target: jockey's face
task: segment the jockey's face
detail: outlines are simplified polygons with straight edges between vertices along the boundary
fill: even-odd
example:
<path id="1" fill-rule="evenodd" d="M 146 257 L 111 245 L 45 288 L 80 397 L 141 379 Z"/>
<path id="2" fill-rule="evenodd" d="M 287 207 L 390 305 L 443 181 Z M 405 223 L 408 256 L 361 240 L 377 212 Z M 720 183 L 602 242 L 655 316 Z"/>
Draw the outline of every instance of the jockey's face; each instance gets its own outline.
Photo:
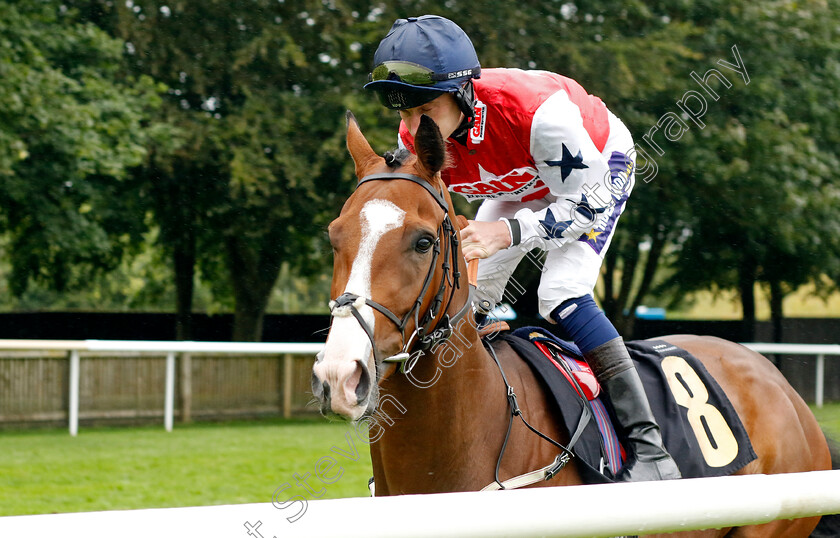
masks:
<path id="1" fill-rule="evenodd" d="M 449 93 L 445 93 L 439 97 L 421 106 L 400 111 L 400 115 L 413 138 L 418 128 L 421 116 L 425 114 L 433 119 L 438 126 L 444 139 L 447 139 L 457 128 L 460 124 L 463 118 L 463 114 L 460 110 L 453 96 Z"/>

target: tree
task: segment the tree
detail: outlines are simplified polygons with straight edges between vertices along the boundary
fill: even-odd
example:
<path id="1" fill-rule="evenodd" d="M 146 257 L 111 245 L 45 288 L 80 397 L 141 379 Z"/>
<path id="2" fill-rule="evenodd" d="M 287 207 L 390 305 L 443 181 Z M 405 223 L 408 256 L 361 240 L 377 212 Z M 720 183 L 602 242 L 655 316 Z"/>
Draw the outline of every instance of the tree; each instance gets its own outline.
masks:
<path id="1" fill-rule="evenodd" d="M 447 3 L 448 9 L 440 13 L 460 23 L 473 39 L 484 67 L 496 66 L 551 70 L 576 79 L 591 93 L 600 96 L 611 110 L 627 124 L 637 141 L 681 95 L 692 64 L 703 56 L 687 45 L 698 30 L 690 23 L 668 19 L 667 8 L 658 9 L 640 2 L 594 1 L 585 4 L 542 2 L 525 6 L 518 4 Z M 680 238 L 689 205 L 687 199 L 672 190 L 660 187 L 670 177 L 674 177 L 676 167 L 669 158 L 663 159 L 646 148 L 656 159 L 658 174 L 651 184 L 640 178 L 605 261 L 604 288 L 598 300 L 623 334 L 631 334 L 635 308 L 640 305 L 656 282 L 656 276 L 670 245 Z"/>
<path id="2" fill-rule="evenodd" d="M 6 253 L 11 262 L 11 292 L 21 295 L 32 280 L 43 282 L 59 290 L 83 285 L 93 276 L 117 266 L 124 252 L 139 240 L 144 229 L 141 206 L 131 197 L 122 196 L 128 169 L 139 164 L 145 156 L 145 146 L 154 132 L 147 124 L 150 111 L 160 103 L 156 87 L 148 77 L 124 78 L 120 72 L 122 45 L 91 24 L 83 22 L 56 2 L 14 3 L 0 2 L 0 231 L 9 235 Z"/>
<path id="3" fill-rule="evenodd" d="M 450 3 L 452 16 L 473 36 L 484 64 L 548 69 L 570 75 L 603 100 L 634 132 L 640 165 L 637 184 L 606 260 L 601 304 L 623 333 L 631 335 L 635 310 L 650 294 L 678 297 L 694 289 L 740 289 L 749 339 L 755 316 L 754 283 L 763 281 L 771 291 L 774 318 L 780 326 L 782 295 L 805 283 L 822 283 L 825 273 L 836 275 L 840 258 L 836 180 L 838 136 L 836 89 L 838 85 L 838 6 L 817 0 L 805 2 L 627 2 L 548 3 L 484 10 L 473 4 Z M 699 85 L 713 67 L 727 79 L 727 84 L 714 77 Z M 741 54 L 745 66 L 741 75 L 735 54 Z M 679 105 L 696 112 L 697 123 Z M 662 135 L 670 124 L 669 140 Z M 547 24 L 527 24 L 538 19 Z"/>
<path id="4" fill-rule="evenodd" d="M 167 5 L 149 1 L 119 3 L 84 1 L 75 4 L 93 20 L 126 41 L 131 72 L 152 76 L 170 87 L 161 118 L 177 126 L 184 135 L 183 146 L 170 155 L 153 152 L 148 165 L 137 171 L 161 229 L 161 240 L 174 259 L 179 312 L 185 328 L 188 322 L 195 267 L 200 266 L 218 294 L 231 296 L 235 313 L 234 339 L 259 340 L 265 305 L 284 261 L 298 274 L 310 274 L 325 266 L 325 226 L 353 187 L 343 144 L 343 115 L 359 82 L 351 76 L 364 70 L 360 60 L 364 48 L 357 33 L 366 31 L 365 12 L 356 11 L 351 3 L 273 2 L 265 1 L 211 2 L 185 1 Z M 183 328 L 178 336 L 187 338 L 189 329 Z"/>
<path id="5" fill-rule="evenodd" d="M 270 2 L 266 0 L 156 2 L 149 0 L 111 3 L 100 0 L 70 1 L 84 16 L 125 41 L 126 61 L 131 74 L 152 76 L 170 88 L 158 119 L 180 127 L 180 149 L 171 153 L 158 139 L 149 145 L 149 157 L 135 174 L 141 199 L 152 208 L 176 274 L 179 313 L 187 326 L 197 266 L 219 297 L 229 297 L 237 316 L 236 339 L 259 339 L 261 314 L 283 263 L 293 274 L 306 275 L 330 270 L 323 230 L 353 186 L 351 169 L 343 147 L 343 109 L 351 107 L 378 149 L 393 147 L 398 119 L 362 90 L 376 46 L 394 19 L 431 11 L 454 19 L 472 36 L 483 65 L 546 69 L 572 76 L 604 101 L 632 129 L 648 176 L 639 180 L 607 258 L 601 303 L 625 334 L 631 333 L 634 309 L 653 294 L 674 295 L 709 287 L 741 289 L 747 320 L 754 282 L 764 282 L 777 298 L 804 282 L 821 282 L 822 274 L 840 275 L 837 248 L 836 183 L 829 172 L 836 167 L 838 141 L 837 106 L 837 8 L 824 2 L 721 2 L 715 0 L 647 3 L 598 0 L 581 4 L 549 1 L 520 4 L 474 1 L 380 3 L 356 0 Z M 679 106 L 687 91 L 702 92 L 707 108 L 696 123 Z M 710 80 L 715 99 L 691 75 L 703 76 L 711 67 L 726 72 L 732 85 Z M 731 46 L 738 44 L 751 81 L 717 63 L 720 59 L 733 63 Z M 801 232 L 805 225 L 817 232 L 807 236 Z"/>
<path id="6" fill-rule="evenodd" d="M 718 125 L 698 141 L 707 150 L 686 162 L 704 163 L 702 169 L 693 170 L 700 202 L 692 210 L 691 234 L 682 245 L 674 262 L 675 273 L 669 282 L 683 289 L 701 289 L 711 284 L 739 289 L 745 324 L 743 339 L 752 339 L 755 316 L 754 285 L 764 283 L 771 292 L 771 308 L 777 340 L 781 338 L 782 296 L 807 282 L 822 284 L 824 275 L 840 264 L 840 251 L 837 241 L 840 216 L 836 211 L 840 190 L 835 172 L 838 165 L 837 126 L 825 116 L 836 116 L 837 104 L 826 92 L 840 84 L 840 72 L 837 68 L 837 24 L 840 19 L 840 10 L 819 1 L 792 4 L 783 2 L 737 3 L 706 30 L 697 46 L 708 52 L 737 44 L 749 72 L 749 84 L 732 85 L 710 113 L 706 123 Z"/>

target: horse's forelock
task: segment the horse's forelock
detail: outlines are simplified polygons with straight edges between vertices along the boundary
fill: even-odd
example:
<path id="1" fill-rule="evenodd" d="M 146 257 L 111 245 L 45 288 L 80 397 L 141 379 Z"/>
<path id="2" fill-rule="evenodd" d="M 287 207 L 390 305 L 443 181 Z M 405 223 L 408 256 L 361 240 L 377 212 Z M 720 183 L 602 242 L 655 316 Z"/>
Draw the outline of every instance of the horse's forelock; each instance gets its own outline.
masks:
<path id="1" fill-rule="evenodd" d="M 386 152 L 383 156 L 386 164 L 389 168 L 394 169 L 398 168 L 406 164 L 406 163 L 412 155 L 410 151 L 404 148 L 398 148 L 394 150 Z"/>

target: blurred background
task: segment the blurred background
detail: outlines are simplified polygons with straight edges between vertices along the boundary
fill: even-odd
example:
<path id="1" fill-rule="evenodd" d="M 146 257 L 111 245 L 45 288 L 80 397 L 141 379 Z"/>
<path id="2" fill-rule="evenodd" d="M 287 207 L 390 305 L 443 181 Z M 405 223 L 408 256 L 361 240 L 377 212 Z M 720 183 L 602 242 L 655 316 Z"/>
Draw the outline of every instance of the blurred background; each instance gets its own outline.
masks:
<path id="1" fill-rule="evenodd" d="M 363 90 L 375 48 L 395 18 L 434 13 L 453 19 L 472 37 L 483 67 L 543 69 L 571 76 L 604 101 L 632 130 L 646 176 L 636 187 L 605 263 L 596 298 L 627 339 L 677 332 L 711 334 L 742 342 L 837 343 L 840 332 L 840 104 L 840 4 L 831 1 L 633 0 L 491 2 L 487 1 L 247 0 L 0 0 L 0 339 L 87 339 L 318 342 L 325 340 L 332 261 L 325 231 L 356 183 L 344 145 L 346 109 L 352 110 L 377 152 L 394 148 L 399 117 Z M 284 415 L 312 416 L 307 389 L 311 361 L 202 355 L 178 362 L 176 412 L 181 422 Z M 160 422 L 164 358 L 99 355 L 82 360 L 82 424 Z M 8 352 L 0 362 L 0 428 L 66 424 L 68 367 L 65 353 Z M 814 357 L 770 356 L 806 399 L 814 398 Z M 525 264 L 514 278 L 528 291 L 516 298 L 514 325 L 535 322 L 534 269 Z M 825 365 L 825 399 L 840 400 L 840 363 L 829 358 Z M 702 96 L 707 108 L 696 122 L 678 106 L 688 91 Z M 23 453 L 39 443 L 29 433 L 20 440 Z M 478 207 L 458 200 L 459 210 L 470 217 Z M 719 62 L 735 65 L 741 58 L 743 75 Z M 705 78 L 712 68 L 728 79 Z M 697 80 L 706 80 L 716 99 Z"/>

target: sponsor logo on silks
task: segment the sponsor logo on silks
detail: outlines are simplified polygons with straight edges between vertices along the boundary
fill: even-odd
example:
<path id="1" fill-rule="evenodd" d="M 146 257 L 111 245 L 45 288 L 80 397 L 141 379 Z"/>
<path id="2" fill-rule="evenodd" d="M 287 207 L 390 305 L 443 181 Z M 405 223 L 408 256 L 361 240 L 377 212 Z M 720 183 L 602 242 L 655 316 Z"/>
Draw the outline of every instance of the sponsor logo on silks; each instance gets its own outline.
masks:
<path id="1" fill-rule="evenodd" d="M 486 111 L 487 107 L 482 101 L 476 101 L 474 111 L 475 116 L 474 123 L 470 133 L 471 140 L 473 144 L 478 144 L 485 139 Z"/>
<path id="2" fill-rule="evenodd" d="M 610 171 L 611 181 L 610 190 L 613 196 L 613 199 L 617 201 L 623 194 L 625 194 L 632 185 L 630 179 L 634 172 L 635 165 L 634 161 L 624 154 L 617 151 L 613 151 L 608 161 Z"/>
<path id="3" fill-rule="evenodd" d="M 480 181 L 473 183 L 455 184 L 450 189 L 469 199 L 511 197 L 517 197 L 531 190 L 537 190 L 545 187 L 544 183 L 539 179 L 537 170 L 530 167 L 517 168 L 501 176 L 489 172 L 479 165 Z"/>
<path id="4" fill-rule="evenodd" d="M 597 217 L 597 221 L 593 221 L 593 226 L 588 232 L 584 232 L 578 240 L 585 243 L 593 249 L 596 254 L 600 254 L 613 233 L 616 222 L 621 213 L 628 196 L 626 193 L 619 198 L 614 197 L 612 201 L 604 209 L 596 209 L 591 207 L 585 199 L 581 202 L 587 204 L 587 208 L 582 211 L 579 205 L 578 211 L 582 216 L 586 217 L 586 211 L 594 211 L 594 213 L 589 213 L 590 216 Z"/>

